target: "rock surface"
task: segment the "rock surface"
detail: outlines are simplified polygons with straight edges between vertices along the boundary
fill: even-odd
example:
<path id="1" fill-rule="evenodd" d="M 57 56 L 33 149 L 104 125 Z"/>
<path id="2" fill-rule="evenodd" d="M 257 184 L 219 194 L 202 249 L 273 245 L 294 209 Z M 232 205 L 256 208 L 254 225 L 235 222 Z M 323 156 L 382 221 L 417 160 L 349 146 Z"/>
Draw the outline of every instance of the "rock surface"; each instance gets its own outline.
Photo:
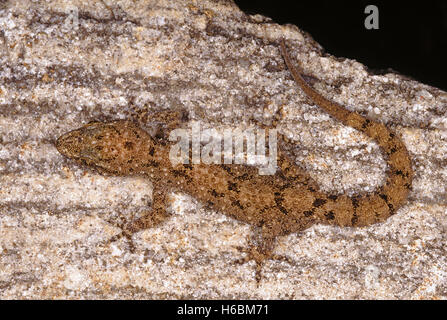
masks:
<path id="1" fill-rule="evenodd" d="M 447 299 L 447 259 L 446 240 L 447 218 L 447 93 L 396 74 L 374 75 L 358 62 L 329 55 L 308 35 L 292 25 L 281 26 L 264 17 L 245 15 L 231 1 L 34 1 L 19 0 L 7 2 L 0 7 L 0 299 L 45 298 L 280 298 L 358 298 Z M 61 157 L 53 143 L 58 136 L 93 120 L 131 119 L 151 129 L 151 113 L 157 110 L 186 108 L 190 118 L 212 126 L 243 126 L 254 120 L 269 125 L 276 110 L 284 109 L 277 129 L 294 141 L 291 151 L 297 160 L 327 192 L 351 194 L 372 191 L 384 181 L 386 165 L 377 144 L 355 130 L 343 126 L 308 101 L 292 81 L 278 50 L 278 40 L 286 37 L 292 57 L 300 61 L 313 86 L 328 97 L 389 126 L 401 134 L 410 152 L 416 176 L 409 202 L 385 223 L 359 229 L 333 227 L 317 225 L 303 232 L 278 239 L 276 253 L 288 256 L 293 262 L 269 261 L 264 265 L 262 282 L 256 285 L 254 264 L 234 264 L 243 254 L 237 246 L 246 246 L 252 230 L 249 226 L 229 218 L 182 194 L 172 194 L 172 218 L 161 226 L 134 235 L 136 250 L 131 252 L 125 240 L 104 247 L 101 243 L 120 231 L 116 225 L 120 218 L 136 216 L 150 207 L 152 184 L 141 177 L 117 177 L 105 176 Z"/>

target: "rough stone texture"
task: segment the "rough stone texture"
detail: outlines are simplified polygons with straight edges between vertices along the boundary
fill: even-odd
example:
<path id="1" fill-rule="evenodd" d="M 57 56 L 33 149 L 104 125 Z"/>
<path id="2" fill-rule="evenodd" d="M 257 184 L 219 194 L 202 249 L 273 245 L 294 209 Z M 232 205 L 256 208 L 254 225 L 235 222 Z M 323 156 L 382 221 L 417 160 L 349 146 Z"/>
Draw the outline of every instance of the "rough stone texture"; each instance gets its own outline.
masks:
<path id="1" fill-rule="evenodd" d="M 294 25 L 281 26 L 262 16 L 247 16 L 229 1 L 35 1 L 17 0 L 0 5 L 0 298 L 378 298 L 445 299 L 447 295 L 446 229 L 447 225 L 447 93 L 396 74 L 374 75 L 358 62 L 326 55 L 318 44 Z M 372 190 L 384 181 L 386 166 L 377 144 L 358 132 L 335 121 L 308 100 L 292 81 L 278 50 L 279 37 L 286 37 L 292 57 L 301 61 L 312 85 L 331 99 L 388 125 L 402 135 L 412 157 L 416 176 L 408 204 L 384 223 L 361 229 L 341 228 L 317 225 L 303 232 L 278 239 L 277 253 L 287 255 L 293 262 L 268 261 L 263 270 L 263 278 L 257 287 L 254 277 L 254 264 L 234 264 L 243 254 L 237 247 L 246 245 L 252 230 L 249 226 L 231 219 L 182 194 L 172 194 L 172 218 L 160 227 L 140 232 L 134 236 L 136 250 L 133 254 L 124 240 L 105 247 L 100 243 L 120 231 L 116 224 L 120 217 L 136 216 L 150 206 L 151 182 L 139 177 L 109 177 L 77 165 L 61 156 L 52 144 L 59 135 L 93 120 L 131 119 L 150 129 L 152 110 L 187 108 L 190 117 L 211 126 L 243 126 L 255 120 L 268 125 L 274 113 L 282 106 L 283 112 L 278 128 L 295 142 L 291 149 L 297 163 L 308 170 L 327 192 L 352 194 Z"/>

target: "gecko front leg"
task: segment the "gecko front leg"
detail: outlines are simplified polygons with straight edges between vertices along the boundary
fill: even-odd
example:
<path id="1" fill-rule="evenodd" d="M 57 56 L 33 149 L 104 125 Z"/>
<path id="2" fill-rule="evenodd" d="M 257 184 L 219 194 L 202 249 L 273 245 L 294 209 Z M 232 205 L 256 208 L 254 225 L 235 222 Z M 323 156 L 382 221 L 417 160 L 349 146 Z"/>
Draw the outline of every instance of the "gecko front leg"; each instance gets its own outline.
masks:
<path id="1" fill-rule="evenodd" d="M 116 235 L 107 240 L 107 244 L 114 242 L 124 237 L 129 241 L 130 248 L 132 252 L 136 250 L 132 238 L 133 234 L 143 230 L 155 227 L 159 225 L 165 221 L 170 215 L 167 211 L 167 192 L 156 186 L 154 186 L 153 194 L 152 199 L 152 208 L 145 212 L 141 217 L 135 220 L 129 222 L 121 226 L 122 231 Z"/>

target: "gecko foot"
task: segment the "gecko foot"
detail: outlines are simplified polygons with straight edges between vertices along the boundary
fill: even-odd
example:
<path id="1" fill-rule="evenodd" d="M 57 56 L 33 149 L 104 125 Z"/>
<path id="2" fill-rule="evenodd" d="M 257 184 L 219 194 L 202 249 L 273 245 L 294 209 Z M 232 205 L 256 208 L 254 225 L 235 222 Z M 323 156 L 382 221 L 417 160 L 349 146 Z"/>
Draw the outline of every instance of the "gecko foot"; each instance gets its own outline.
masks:
<path id="1" fill-rule="evenodd" d="M 236 264 L 243 264 L 247 263 L 251 261 L 255 261 L 256 264 L 255 279 L 258 285 L 262 277 L 262 268 L 265 261 L 266 260 L 270 258 L 271 254 L 270 252 L 265 252 L 260 248 L 255 246 L 251 246 L 247 248 L 241 247 L 237 247 L 238 250 L 242 252 L 246 253 L 245 257 L 238 259 L 233 262 Z"/>
<path id="2" fill-rule="evenodd" d="M 136 248 L 132 238 L 133 235 L 138 232 L 147 229 L 155 227 L 163 223 L 170 215 L 166 210 L 166 193 L 156 188 L 153 192 L 153 199 L 152 208 L 144 212 L 141 217 L 129 222 L 118 225 L 118 226 L 122 231 L 104 242 L 103 245 L 107 246 L 116 241 L 122 238 L 126 238 L 131 252 L 134 253 Z"/>
<path id="3" fill-rule="evenodd" d="M 254 260 L 256 264 L 255 279 L 258 286 L 262 278 L 262 268 L 266 260 L 273 260 L 284 261 L 290 264 L 293 264 L 290 258 L 286 256 L 282 255 L 278 255 L 273 253 L 273 245 L 266 246 L 264 245 L 258 246 L 251 244 L 248 248 L 244 247 L 239 247 L 241 246 L 236 247 L 238 250 L 246 254 L 245 257 L 238 259 L 233 262 L 236 264 L 244 264 Z"/>
<path id="4" fill-rule="evenodd" d="M 124 237 L 127 241 L 129 246 L 129 250 L 134 254 L 136 247 L 132 238 L 133 234 L 143 230 L 157 226 L 166 220 L 169 216 L 164 209 L 157 207 L 156 208 L 148 211 L 142 217 L 135 220 L 129 223 L 118 225 L 118 226 L 123 231 L 105 241 L 103 244 L 107 246 L 114 242 L 119 240 Z"/>
<path id="5" fill-rule="evenodd" d="M 100 246 L 106 247 L 122 238 L 125 238 L 127 243 L 128 243 L 129 249 L 131 253 L 134 253 L 136 248 L 132 238 L 133 232 L 132 232 L 123 224 L 117 226 L 123 231 L 119 233 L 100 243 Z"/>

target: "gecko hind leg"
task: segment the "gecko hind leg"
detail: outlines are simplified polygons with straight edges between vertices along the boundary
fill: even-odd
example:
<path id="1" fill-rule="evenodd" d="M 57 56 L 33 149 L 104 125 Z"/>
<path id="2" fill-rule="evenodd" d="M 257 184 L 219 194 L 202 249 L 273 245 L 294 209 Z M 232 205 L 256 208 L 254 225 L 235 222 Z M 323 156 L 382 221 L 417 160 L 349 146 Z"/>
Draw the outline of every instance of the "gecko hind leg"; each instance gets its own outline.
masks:
<path id="1" fill-rule="evenodd" d="M 251 261 L 255 261 L 256 265 L 255 276 L 256 283 L 259 284 L 262 278 L 262 270 L 263 266 L 267 260 L 271 260 L 284 261 L 292 264 L 291 259 L 286 256 L 274 254 L 274 250 L 276 242 L 276 237 L 267 235 L 260 232 L 255 231 L 250 239 L 250 243 L 248 247 L 235 247 L 240 251 L 246 254 L 245 257 L 238 259 L 233 262 L 236 264 L 243 264 L 247 263 Z"/>
<path id="2" fill-rule="evenodd" d="M 121 232 L 107 240 L 105 244 L 110 244 L 124 237 L 128 242 L 130 247 L 130 251 L 133 252 L 135 251 L 135 247 L 134 243 L 132 239 L 133 234 L 143 230 L 155 227 L 159 225 L 165 221 L 171 215 L 166 211 L 167 203 L 167 193 L 161 190 L 154 188 L 153 195 L 152 208 L 144 213 L 141 217 L 128 223 L 122 224 L 119 226 L 122 230 Z"/>

